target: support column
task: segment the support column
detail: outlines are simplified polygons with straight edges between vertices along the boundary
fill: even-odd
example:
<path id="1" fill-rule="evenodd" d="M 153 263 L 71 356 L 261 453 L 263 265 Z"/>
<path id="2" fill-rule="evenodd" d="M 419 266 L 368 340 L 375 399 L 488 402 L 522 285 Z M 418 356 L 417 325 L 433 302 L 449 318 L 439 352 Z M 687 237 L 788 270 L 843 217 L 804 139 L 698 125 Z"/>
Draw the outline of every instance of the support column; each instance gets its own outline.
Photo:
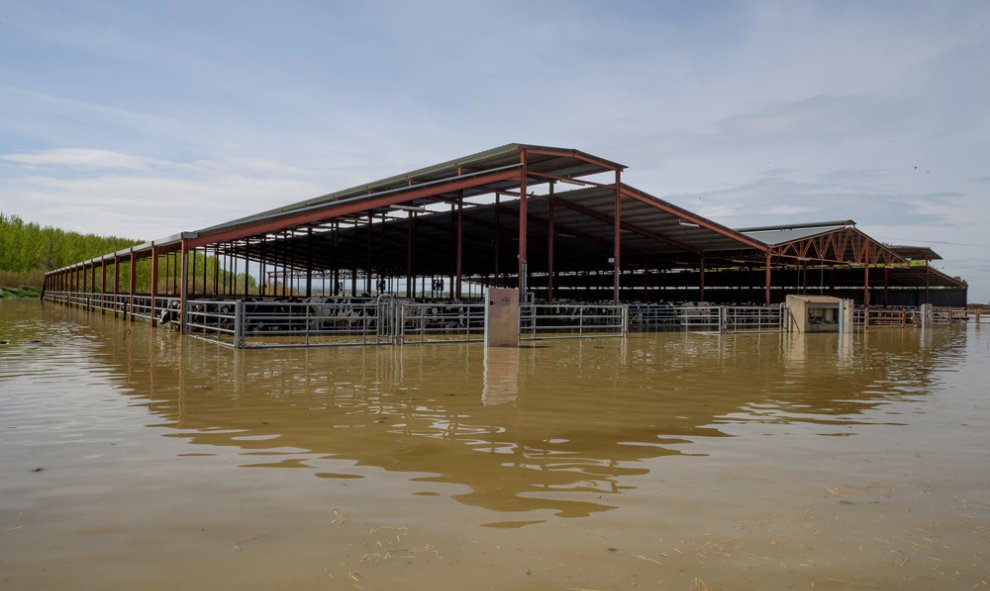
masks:
<path id="1" fill-rule="evenodd" d="M 771 270 L 772 256 L 768 251 L 766 255 L 765 280 L 765 304 L 769 305 L 771 302 Z"/>
<path id="2" fill-rule="evenodd" d="M 547 249 L 548 253 L 547 264 L 547 290 L 546 297 L 548 303 L 553 301 L 554 278 L 555 242 L 555 200 L 554 195 L 555 181 L 551 181 L 549 185 L 548 212 L 548 240 Z"/>
<path id="3" fill-rule="evenodd" d="M 129 293 L 128 305 L 129 319 L 133 322 L 135 318 L 134 313 L 134 299 L 136 288 L 136 278 L 137 274 L 136 263 L 136 256 L 133 250 L 131 250 L 130 255 Z"/>
<path id="4" fill-rule="evenodd" d="M 114 255 L 114 318 L 118 317 L 120 283 L 120 258 Z"/>
<path id="5" fill-rule="evenodd" d="M 97 264 L 93 263 L 90 270 L 91 278 L 90 276 L 89 297 L 88 299 L 89 303 L 89 308 L 92 310 L 94 307 L 94 303 L 96 292 L 96 265 Z"/>
<path id="6" fill-rule="evenodd" d="M 313 230 L 310 226 L 307 230 L 307 244 L 306 267 L 306 280 L 305 297 L 309 299 L 312 295 L 312 281 L 313 261 L 312 257 L 313 249 Z"/>
<path id="7" fill-rule="evenodd" d="M 213 274 L 213 296 L 220 296 L 219 281 L 220 277 L 219 273 L 220 269 L 220 255 L 219 244 L 215 244 L 214 247 Z M 208 265 L 204 263 L 204 284 L 205 286 L 206 270 Z"/>
<path id="8" fill-rule="evenodd" d="M 869 309 L 870 302 L 869 295 L 869 279 L 870 261 L 869 252 L 868 250 L 865 258 L 864 271 L 864 306 Z"/>
<path id="9" fill-rule="evenodd" d="M 250 251 L 250 238 L 245 239 L 245 243 L 244 258 L 245 263 L 244 270 L 245 277 L 244 278 L 244 298 L 247 298 L 249 293 L 249 280 L 250 276 L 249 269 L 250 261 L 249 257 Z"/>
<path id="10" fill-rule="evenodd" d="M 616 169 L 615 174 L 614 226 L 613 255 L 613 304 L 619 304 L 620 275 L 621 235 L 621 171 Z"/>
<path id="11" fill-rule="evenodd" d="M 495 250 L 494 271 L 494 279 L 493 283 L 494 287 L 501 287 L 500 280 L 500 260 L 501 256 L 500 251 L 500 238 L 501 234 L 500 211 L 500 195 L 497 191 L 495 194 L 495 215 L 496 229 L 494 245 Z"/>
<path id="12" fill-rule="evenodd" d="M 107 280 L 106 259 L 101 259 L 101 290 L 100 294 L 101 300 L 101 315 L 105 315 L 106 311 L 106 284 Z"/>
<path id="13" fill-rule="evenodd" d="M 267 285 L 267 266 L 266 262 L 267 258 L 266 247 L 266 236 L 261 236 L 261 244 L 259 258 L 260 263 L 259 278 L 260 283 L 259 290 L 259 294 L 262 298 L 266 295 Z"/>
<path id="14" fill-rule="evenodd" d="M 179 294 L 180 298 L 179 305 L 179 332 L 184 335 L 187 331 L 186 323 L 188 319 L 186 313 L 187 309 L 188 291 L 188 271 L 189 263 L 188 259 L 189 251 L 188 244 L 185 238 L 181 238 L 180 263 L 180 279 Z"/>
<path id="15" fill-rule="evenodd" d="M 158 282 L 159 256 L 158 247 L 152 244 L 151 251 L 151 272 L 150 301 L 150 323 L 152 327 L 157 326 L 156 313 L 156 300 L 158 293 Z"/>
<path id="16" fill-rule="evenodd" d="M 528 288 L 526 279 L 527 263 L 527 197 L 526 193 L 527 189 L 527 151 L 523 148 L 521 152 L 520 196 L 519 207 L 519 221 L 518 236 L 519 240 L 518 249 L 518 287 L 520 291 L 520 300 L 525 301 L 525 292 Z"/>
<path id="17" fill-rule="evenodd" d="M 699 301 L 704 302 L 705 300 L 705 258 L 703 253 L 700 258 L 699 290 Z"/>
<path id="18" fill-rule="evenodd" d="M 455 272 L 454 299 L 459 302 L 462 297 L 462 274 L 463 252 L 463 191 L 461 191 L 457 199 L 456 212 L 456 251 Z"/>
<path id="19" fill-rule="evenodd" d="M 414 237 L 416 216 L 416 212 L 409 212 L 407 219 L 407 248 L 406 271 L 406 297 L 410 298 L 414 297 L 415 289 L 415 279 L 413 273 L 414 250 L 415 244 Z"/>
<path id="20" fill-rule="evenodd" d="M 883 304 L 885 307 L 889 305 L 888 293 L 889 281 L 889 268 L 886 264 L 884 267 L 884 279 L 883 300 Z"/>

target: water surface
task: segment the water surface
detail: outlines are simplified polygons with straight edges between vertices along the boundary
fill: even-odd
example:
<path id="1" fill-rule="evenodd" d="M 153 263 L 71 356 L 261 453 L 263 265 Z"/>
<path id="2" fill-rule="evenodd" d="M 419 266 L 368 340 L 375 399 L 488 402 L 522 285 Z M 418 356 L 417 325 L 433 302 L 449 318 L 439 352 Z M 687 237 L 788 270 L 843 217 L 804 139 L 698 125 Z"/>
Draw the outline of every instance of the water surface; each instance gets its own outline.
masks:
<path id="1" fill-rule="evenodd" d="M 109 316 L 28 301 L 2 301 L 0 310 L 0 402 L 0 585 L 5 589 L 438 589 L 787 589 L 966 589 L 990 586 L 985 548 L 990 547 L 990 328 L 878 329 L 841 338 L 837 335 L 667 333 L 618 339 L 540 342 L 517 350 L 486 350 L 475 344 L 342 349 L 235 351 Z"/>

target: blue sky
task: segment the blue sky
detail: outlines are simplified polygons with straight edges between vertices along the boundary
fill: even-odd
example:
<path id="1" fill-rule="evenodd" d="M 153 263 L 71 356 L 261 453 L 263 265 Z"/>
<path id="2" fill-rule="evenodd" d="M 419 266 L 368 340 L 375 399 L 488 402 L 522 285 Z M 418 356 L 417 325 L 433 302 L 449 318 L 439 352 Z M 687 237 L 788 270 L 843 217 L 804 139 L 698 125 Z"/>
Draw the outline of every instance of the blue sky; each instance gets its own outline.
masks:
<path id="1" fill-rule="evenodd" d="M 946 258 L 936 266 L 970 281 L 970 301 L 990 302 L 990 2 L 513 2 L 45 2 L 0 0 L 0 210 L 34 221 L 75 230 L 151 239 L 201 227 L 503 144 L 521 142 L 578 148 L 629 165 L 624 181 L 730 226 L 849 219 L 880 240 L 931 246 Z"/>

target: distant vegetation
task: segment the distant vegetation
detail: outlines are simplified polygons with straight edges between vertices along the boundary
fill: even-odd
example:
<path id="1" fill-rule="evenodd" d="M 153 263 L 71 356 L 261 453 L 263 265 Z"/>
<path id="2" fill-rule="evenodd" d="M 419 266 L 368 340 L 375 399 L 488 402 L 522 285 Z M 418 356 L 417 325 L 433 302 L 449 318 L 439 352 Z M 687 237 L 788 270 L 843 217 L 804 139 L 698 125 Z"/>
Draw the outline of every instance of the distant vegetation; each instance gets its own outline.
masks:
<path id="1" fill-rule="evenodd" d="M 135 240 L 112 236 L 99 236 L 95 234 L 81 234 L 25 221 L 15 215 L 6 215 L 0 211 L 0 288 L 5 288 L 2 293 L 28 296 L 37 295 L 46 271 L 141 243 Z"/>
<path id="2" fill-rule="evenodd" d="M 19 216 L 0 213 L 0 270 L 12 273 L 42 272 L 62 267 L 69 264 L 142 243 L 141 241 L 113 236 L 102 236 L 69 232 L 48 226 L 43 227 L 36 223 L 24 222 Z"/>
<path id="3" fill-rule="evenodd" d="M 38 297 L 43 281 L 45 272 L 136 245 L 143 241 L 113 236 L 101 236 L 94 234 L 82 234 L 24 221 L 16 215 L 6 215 L 0 211 L 0 296 Z M 203 292 L 202 279 L 204 266 L 209 280 L 207 290 L 211 291 L 216 259 L 197 252 L 195 264 L 199 281 L 199 293 Z M 138 261 L 136 281 L 138 291 L 149 292 L 151 283 L 151 267 L 149 259 Z M 121 286 L 129 285 L 129 267 L 124 263 L 121 267 Z M 219 270 L 217 276 L 221 286 L 229 280 L 228 272 Z M 159 292 L 165 287 L 164 269 L 160 269 Z M 244 276 L 242 272 L 236 280 L 238 286 L 243 286 Z M 250 288 L 254 288 L 255 282 L 253 278 L 248 278 Z"/>

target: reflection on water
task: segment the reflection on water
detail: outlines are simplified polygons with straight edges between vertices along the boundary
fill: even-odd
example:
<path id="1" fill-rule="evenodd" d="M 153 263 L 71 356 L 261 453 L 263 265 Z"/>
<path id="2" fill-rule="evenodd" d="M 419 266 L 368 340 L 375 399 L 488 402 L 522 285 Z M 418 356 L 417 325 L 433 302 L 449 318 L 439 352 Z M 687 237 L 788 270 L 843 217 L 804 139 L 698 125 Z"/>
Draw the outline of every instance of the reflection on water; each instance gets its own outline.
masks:
<path id="1" fill-rule="evenodd" d="M 988 541 L 986 494 L 972 486 L 985 483 L 988 464 L 970 465 L 986 449 L 987 403 L 973 401 L 974 390 L 987 378 L 986 336 L 974 331 L 887 329 L 854 335 L 670 334 L 547 343 L 521 349 L 488 349 L 472 344 L 372 349 L 232 351 L 160 330 L 68 309 L 4 303 L 0 309 L 0 369 L 2 440 L 8 452 L 0 528 L 16 528 L 24 514 L 58 537 L 58 498 L 103 498 L 120 488 L 137 491 L 143 507 L 175 506 L 122 473 L 127 464 L 171 495 L 193 496 L 191 523 L 237 508 L 243 515 L 218 520 L 221 531 L 255 518 L 292 521 L 294 506 L 311 508 L 310 519 L 341 533 L 359 511 L 378 537 L 382 527 L 397 527 L 396 542 L 367 548 L 367 533 L 351 533 L 345 549 L 323 562 L 341 586 L 365 587 L 370 581 L 357 565 L 381 567 L 397 556 L 420 565 L 446 551 L 458 557 L 405 578 L 380 572 L 379 584 L 429 587 L 460 568 L 499 568 L 491 582 L 512 588 L 596 588 L 589 580 L 620 588 L 664 580 L 733 586 L 750 578 L 762 580 L 782 562 L 793 566 L 779 584 L 841 588 L 929 579 L 931 584 L 980 582 L 975 550 L 949 550 L 905 535 L 911 527 L 930 527 L 948 511 L 915 499 L 918 462 L 962 475 L 964 463 L 971 469 L 940 493 L 967 503 L 951 530 L 961 541 Z M 902 536 L 877 563 L 862 564 L 844 555 L 851 542 L 835 524 L 857 525 L 863 517 L 877 521 L 871 535 Z M 310 567 L 312 539 L 301 535 L 280 550 L 303 571 Z M 527 569 L 506 570 L 534 550 L 550 563 L 541 585 Z M 500 553 L 503 543 L 529 549 L 510 557 L 464 555 L 468 538 Z M 894 520 L 878 506 L 895 502 L 923 514 L 924 524 Z M 958 574 L 912 563 L 919 542 L 944 565 L 958 563 Z M 137 525 L 171 520 L 143 515 L 119 520 L 117 535 L 125 539 Z M 586 560 L 598 551 L 628 560 L 622 567 Z M 402 550 L 405 537 L 430 533 L 438 540 Z M 274 533 L 243 533 L 254 544 L 274 544 Z M 293 531 L 324 535 L 324 530 L 304 521 Z M 25 544 L 3 541 L 3 555 L 16 544 L 23 565 Z M 912 442 L 928 436 L 937 453 Z M 200 470 L 224 473 L 224 484 Z M 212 585 L 236 585 L 233 574 Z M 61 542 L 72 555 L 73 533 Z M 210 493 L 209 486 L 223 487 L 223 497 Z M 815 538 L 816 552 L 801 550 Z M 30 565 L 14 574 L 30 578 Z M 57 474 L 60 489 L 47 488 Z"/>

